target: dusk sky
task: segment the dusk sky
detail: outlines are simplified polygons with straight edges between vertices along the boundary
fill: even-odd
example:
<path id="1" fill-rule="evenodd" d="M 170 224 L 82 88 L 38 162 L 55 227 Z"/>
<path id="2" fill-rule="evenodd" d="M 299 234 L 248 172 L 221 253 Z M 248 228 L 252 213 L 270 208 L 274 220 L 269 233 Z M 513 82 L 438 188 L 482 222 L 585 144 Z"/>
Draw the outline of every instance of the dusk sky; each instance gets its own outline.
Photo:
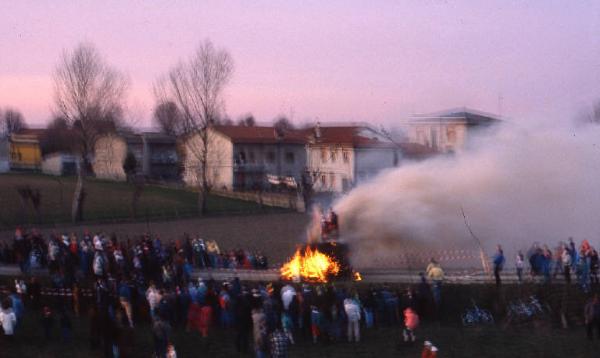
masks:
<path id="1" fill-rule="evenodd" d="M 259 121 L 268 121 L 280 114 L 292 116 L 294 121 L 362 121 L 391 124 L 411 114 L 464 106 L 505 115 L 517 121 L 541 120 L 554 121 L 571 118 L 600 98 L 600 1 L 299 1 L 19 1 L 8 1 L 0 15 L 0 109 L 11 107 L 21 110 L 30 125 L 41 126 L 51 117 L 53 108 L 52 74 L 63 50 L 70 50 L 82 41 L 93 42 L 108 63 L 129 76 L 128 113 L 149 126 L 154 101 L 152 86 L 157 77 L 163 74 L 181 59 L 191 55 L 201 40 L 208 38 L 231 53 L 235 64 L 232 80 L 226 91 L 226 113 L 233 119 L 251 111 Z"/>

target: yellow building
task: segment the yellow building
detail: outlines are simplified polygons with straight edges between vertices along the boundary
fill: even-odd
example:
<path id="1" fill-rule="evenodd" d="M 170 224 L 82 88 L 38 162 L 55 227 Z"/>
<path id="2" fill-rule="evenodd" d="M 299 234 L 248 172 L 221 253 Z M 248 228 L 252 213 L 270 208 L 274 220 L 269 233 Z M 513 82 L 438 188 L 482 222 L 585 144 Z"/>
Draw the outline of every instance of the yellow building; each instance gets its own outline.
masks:
<path id="1" fill-rule="evenodd" d="M 35 129 L 27 129 L 16 134 L 12 134 L 10 138 L 10 170 L 40 170 L 42 161 L 40 145 L 40 138 L 43 133 L 43 130 Z"/>

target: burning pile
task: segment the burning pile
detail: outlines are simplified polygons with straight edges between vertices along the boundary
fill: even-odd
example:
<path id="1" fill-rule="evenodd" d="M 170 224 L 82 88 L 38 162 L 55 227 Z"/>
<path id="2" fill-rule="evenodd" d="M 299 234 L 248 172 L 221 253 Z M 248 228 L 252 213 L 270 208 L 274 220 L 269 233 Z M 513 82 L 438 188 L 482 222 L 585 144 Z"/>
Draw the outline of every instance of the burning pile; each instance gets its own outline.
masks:
<path id="1" fill-rule="evenodd" d="M 303 250 L 298 249 L 290 261 L 284 264 L 281 269 L 281 275 L 284 279 L 293 280 L 297 280 L 301 279 L 312 282 L 327 282 L 329 278 L 337 276 L 341 270 L 340 265 L 335 259 L 320 251 L 315 246 L 314 250 L 311 246 L 306 246 Z"/>

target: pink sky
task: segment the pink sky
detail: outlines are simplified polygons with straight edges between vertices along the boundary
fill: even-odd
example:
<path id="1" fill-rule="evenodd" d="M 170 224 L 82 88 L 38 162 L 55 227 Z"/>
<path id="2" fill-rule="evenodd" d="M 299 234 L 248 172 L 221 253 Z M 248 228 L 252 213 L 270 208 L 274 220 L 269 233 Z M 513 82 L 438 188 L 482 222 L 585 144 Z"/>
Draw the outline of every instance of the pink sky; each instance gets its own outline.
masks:
<path id="1" fill-rule="evenodd" d="M 71 49 L 81 41 L 93 42 L 108 62 L 128 75 L 131 84 L 128 99 L 128 114 L 137 118 L 144 125 L 149 125 L 154 102 L 152 83 L 181 58 L 189 56 L 201 40 L 209 38 L 218 46 L 228 48 L 235 62 L 235 72 L 226 93 L 226 112 L 234 119 L 249 111 L 263 122 L 281 114 L 292 115 L 294 121 L 364 121 L 389 124 L 404 118 L 409 114 L 463 106 L 499 113 L 499 96 L 503 96 L 502 113 L 516 120 L 558 120 L 572 117 L 600 97 L 600 1 L 428 1 L 269 1 L 21 1 L 3 7 L 0 21 L 0 108 L 16 107 L 32 125 L 42 125 L 52 116 L 52 73 L 63 49 Z"/>

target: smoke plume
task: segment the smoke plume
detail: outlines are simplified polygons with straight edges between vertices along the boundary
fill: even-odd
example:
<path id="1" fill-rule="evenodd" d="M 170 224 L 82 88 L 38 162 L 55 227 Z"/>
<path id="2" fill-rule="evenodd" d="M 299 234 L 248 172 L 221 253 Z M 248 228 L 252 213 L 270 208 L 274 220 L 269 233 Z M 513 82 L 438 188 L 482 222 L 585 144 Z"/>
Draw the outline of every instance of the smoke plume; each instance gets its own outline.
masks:
<path id="1" fill-rule="evenodd" d="M 451 156 L 436 158 L 409 164 L 384 172 L 372 181 L 358 187 L 337 202 L 335 208 L 339 215 L 343 238 L 351 244 L 354 265 L 358 267 L 409 266 L 414 255 L 432 256 L 444 249 L 480 251 L 477 242 L 469 233 L 461 212 L 462 207 L 474 234 L 479 238 L 486 253 L 492 255 L 497 244 L 504 246 L 508 267 L 514 267 L 514 256 L 519 249 L 525 252 L 535 242 L 554 247 L 571 236 L 578 242 L 586 238 L 597 247 L 600 230 L 600 128 L 591 126 L 586 128 L 540 129 L 520 130 L 505 128 L 494 135 L 482 138 L 474 145 L 475 149 Z M 470 260 L 449 260 L 447 264 L 471 267 L 479 262 L 476 257 Z M 417 260 L 411 264 L 423 265 Z"/>

